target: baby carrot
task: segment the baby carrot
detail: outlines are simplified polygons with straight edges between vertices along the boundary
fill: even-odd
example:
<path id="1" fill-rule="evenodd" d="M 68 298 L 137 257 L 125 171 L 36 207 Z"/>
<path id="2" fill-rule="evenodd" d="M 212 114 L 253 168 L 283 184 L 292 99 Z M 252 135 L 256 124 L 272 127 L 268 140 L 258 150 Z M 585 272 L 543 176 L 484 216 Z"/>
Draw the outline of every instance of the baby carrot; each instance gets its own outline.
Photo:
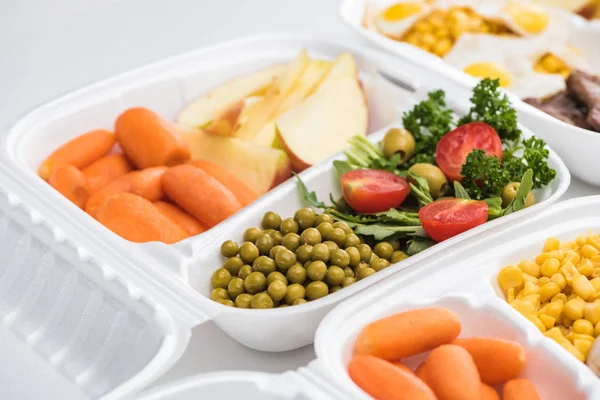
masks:
<path id="1" fill-rule="evenodd" d="M 131 182 L 137 171 L 134 171 L 120 177 L 107 185 L 91 196 L 89 198 L 85 206 L 85 211 L 94 218 L 97 219 L 97 215 L 101 208 L 105 206 L 108 201 L 113 197 L 118 194 L 131 191 Z"/>
<path id="2" fill-rule="evenodd" d="M 242 181 L 232 174 L 220 166 L 208 161 L 200 160 L 189 160 L 187 163 L 203 170 L 214 178 L 231 191 L 242 205 L 245 206 L 251 203 L 258 198 L 258 195 Z"/>
<path id="3" fill-rule="evenodd" d="M 420 364 L 415 371 L 415 373 L 420 379 L 424 381 L 426 380 L 425 375 L 425 370 L 426 372 L 425 365 L 426 365 L 424 361 L 423 363 Z"/>
<path id="4" fill-rule="evenodd" d="M 418 400 L 436 400 L 435 396 L 430 388 L 413 374 L 405 371 L 384 360 L 368 355 L 355 355 L 350 361 L 348 367 L 348 373 L 355 384 L 374 398 L 378 400 L 401 400 L 405 399 Z"/>
<path id="5" fill-rule="evenodd" d="M 413 374 L 414 374 L 412 370 L 410 368 L 400 361 L 394 361 L 396 362 L 392 362 L 392 364 L 408 373 Z"/>
<path id="6" fill-rule="evenodd" d="M 161 165 L 168 166 L 176 165 L 187 161 L 190 157 L 190 151 L 181 134 L 168 122 L 152 111 L 145 108 L 131 108 L 122 113 L 118 118 L 115 125 L 115 133 L 118 142 L 130 160 L 140 169 Z"/>
<path id="7" fill-rule="evenodd" d="M 507 382 L 504 386 L 502 396 L 502 400 L 540 400 L 540 397 L 536 390 L 535 386 L 527 379 L 519 378 Z"/>
<path id="8" fill-rule="evenodd" d="M 115 233 L 128 240 L 141 243 L 141 242 L 160 241 L 169 244 L 179 241 L 188 237 L 188 235 L 182 228 L 159 212 L 151 202 L 139 196 L 128 193 L 120 193 L 111 198 L 103 208 L 98 212 L 98 221 Z"/>
<path id="9" fill-rule="evenodd" d="M 85 205 L 89 196 L 89 192 L 87 182 L 81 171 L 73 165 L 61 165 L 54 168 L 48 179 L 48 183 L 65 197 L 82 209 Z"/>
<path id="10" fill-rule="evenodd" d="M 90 194 L 93 194 L 111 182 L 123 175 L 131 171 L 131 166 L 126 157 L 122 154 L 112 154 L 110 155 L 104 156 L 82 170 L 82 171 L 88 182 Z"/>
<path id="11" fill-rule="evenodd" d="M 240 203 L 231 192 L 214 178 L 199 168 L 184 164 L 173 167 L 164 173 L 162 179 L 162 184 L 165 194 L 177 205 L 198 219 L 204 227 L 210 228 L 239 211 L 242 207 Z"/>
<path id="12" fill-rule="evenodd" d="M 176 223 L 181 227 L 191 236 L 199 234 L 205 231 L 205 230 L 198 220 L 184 211 L 178 207 L 169 203 L 163 201 L 159 201 L 154 203 L 155 206 L 159 212 Z"/>
<path id="13" fill-rule="evenodd" d="M 479 400 L 500 400 L 499 396 L 495 389 L 492 387 L 483 383 L 481 383 L 480 389 Z"/>
<path id="14" fill-rule="evenodd" d="M 506 382 L 517 377 L 523 370 L 527 362 L 527 354 L 525 349 L 519 342 L 497 338 L 477 337 L 457 339 L 453 344 L 460 346 L 467 350 L 472 357 L 478 369 L 482 382 L 492 386 Z"/>
<path id="15" fill-rule="evenodd" d="M 132 179 L 130 192 L 145 198 L 150 201 L 159 201 L 163 196 L 161 180 L 164 173 L 168 168 L 163 166 L 153 167 L 138 171 Z"/>
<path id="16" fill-rule="evenodd" d="M 355 341 L 355 354 L 370 354 L 388 360 L 397 360 L 431 350 L 440 345 L 450 343 L 457 338 L 461 330 L 461 324 L 457 316 L 449 310 L 441 308 L 424 308 L 400 313 L 375 321 L 366 326 Z"/>
<path id="17" fill-rule="evenodd" d="M 464 348 L 454 345 L 441 345 L 431 352 L 426 361 L 424 376 L 425 383 L 431 388 L 439 400 L 479 400 L 481 382 L 479 376 L 477 369 L 470 354 Z"/>
<path id="18" fill-rule="evenodd" d="M 47 180 L 56 166 L 69 164 L 81 169 L 91 164 L 109 152 L 115 143 L 115 137 L 112 132 L 105 130 L 94 130 L 77 137 L 68 142 L 57 149 L 47 157 L 38 169 L 38 174 L 42 179 Z"/>

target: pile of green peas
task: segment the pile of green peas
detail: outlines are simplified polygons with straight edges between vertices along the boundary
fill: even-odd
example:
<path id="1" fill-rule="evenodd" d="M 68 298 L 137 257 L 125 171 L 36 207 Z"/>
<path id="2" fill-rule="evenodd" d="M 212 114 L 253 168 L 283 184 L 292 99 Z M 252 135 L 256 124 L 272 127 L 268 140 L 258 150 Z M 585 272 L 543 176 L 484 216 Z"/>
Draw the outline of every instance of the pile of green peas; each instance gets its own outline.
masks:
<path id="1" fill-rule="evenodd" d="M 245 230 L 241 246 L 233 240 L 227 240 L 221 245 L 220 252 L 226 259 L 222 267 L 215 271 L 211 278 L 212 291 L 209 298 L 224 305 L 240 308 L 262 309 L 300 305 L 333 293 L 408 257 L 404 252 L 398 250 L 398 246 L 382 241 L 372 248 L 344 222 L 335 222 L 330 214 L 316 214 L 310 207 L 297 210 L 293 218 L 283 219 L 274 212 L 265 212 L 261 225 L 262 229 L 254 227 Z"/>

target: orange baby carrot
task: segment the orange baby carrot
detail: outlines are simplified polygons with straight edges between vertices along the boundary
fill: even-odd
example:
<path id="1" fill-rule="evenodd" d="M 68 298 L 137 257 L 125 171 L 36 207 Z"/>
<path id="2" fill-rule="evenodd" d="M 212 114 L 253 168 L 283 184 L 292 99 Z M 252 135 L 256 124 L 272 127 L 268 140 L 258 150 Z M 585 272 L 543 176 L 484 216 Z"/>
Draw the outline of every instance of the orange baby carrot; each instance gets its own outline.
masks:
<path id="1" fill-rule="evenodd" d="M 161 183 L 162 176 L 168 167 L 161 166 L 155 167 L 147 168 L 136 173 L 132 180 L 130 191 L 132 193 L 143 197 L 152 202 L 160 200 L 163 196 L 162 184 Z"/>
<path id="2" fill-rule="evenodd" d="M 176 165 L 187 161 L 190 157 L 190 151 L 181 134 L 168 122 L 152 111 L 145 108 L 131 108 L 122 113 L 118 118 L 115 125 L 115 132 L 117 140 L 130 160 L 140 169 L 161 165 L 168 166 Z"/>
<path id="3" fill-rule="evenodd" d="M 128 240 L 141 243 L 141 242 L 160 241 L 169 244 L 179 241 L 188 237 L 187 233 L 174 222 L 169 219 L 159 212 L 151 202 L 139 196 L 128 193 L 120 193 L 111 198 L 103 208 L 98 212 L 98 221 L 115 233 Z"/>
<path id="4" fill-rule="evenodd" d="M 215 179 L 199 168 L 184 164 L 173 167 L 164 173 L 162 180 L 163 191 L 177 205 L 199 220 L 204 227 L 210 228 L 237 212 L 242 208 L 241 204 L 229 190 Z"/>
<path id="5" fill-rule="evenodd" d="M 424 361 L 423 363 L 420 364 L 415 371 L 415 375 L 424 381 L 426 380 L 425 375 L 425 370 L 426 372 L 425 365 L 426 365 Z"/>
<path id="6" fill-rule="evenodd" d="M 107 185 L 91 196 L 89 198 L 85 206 L 85 209 L 88 214 L 97 220 L 97 215 L 101 208 L 105 206 L 108 201 L 113 197 L 118 194 L 131 191 L 131 182 L 137 171 L 134 171 L 120 177 Z"/>
<path id="7" fill-rule="evenodd" d="M 492 386 L 506 382 L 517 377 L 523 370 L 527 362 L 527 354 L 525 349 L 519 342 L 497 338 L 477 337 L 470 338 L 461 338 L 456 340 L 453 344 L 460 346 L 467 350 L 471 355 L 478 369 L 482 382 Z"/>
<path id="8" fill-rule="evenodd" d="M 540 400 L 540 397 L 534 385 L 527 379 L 519 378 L 507 382 L 504 386 L 502 396 L 502 400 Z"/>
<path id="9" fill-rule="evenodd" d="M 169 203 L 163 201 L 159 201 L 154 203 L 155 206 L 159 212 L 176 223 L 181 227 L 191 236 L 199 234 L 205 231 L 205 230 L 198 220 L 184 211 L 178 207 Z"/>
<path id="10" fill-rule="evenodd" d="M 410 368 L 400 361 L 394 361 L 396 362 L 392 362 L 392 364 L 408 373 L 413 374 L 414 374 L 412 370 Z"/>
<path id="11" fill-rule="evenodd" d="M 439 400 L 479 400 L 481 383 L 477 369 L 470 354 L 464 348 L 454 345 L 441 345 L 431 352 L 426 361 L 424 376 L 425 383 L 431 388 Z"/>
<path id="12" fill-rule="evenodd" d="M 89 194 L 87 182 L 82 172 L 77 168 L 72 165 L 61 165 L 55 167 L 48 179 L 48 183 L 60 193 L 79 207 L 83 208 L 88 200 Z"/>
<path id="13" fill-rule="evenodd" d="M 461 324 L 457 316 L 449 310 L 441 308 L 424 308 L 400 313 L 376 321 L 365 326 L 355 342 L 355 354 L 370 354 L 388 360 L 397 360 L 423 352 L 431 350 L 440 345 L 453 342 L 461 332 Z"/>
<path id="14" fill-rule="evenodd" d="M 110 155 L 104 156 L 82 170 L 82 171 L 88 182 L 90 194 L 93 194 L 111 182 L 123 175 L 131 171 L 131 165 L 127 159 L 123 154 L 112 154 Z"/>
<path id="15" fill-rule="evenodd" d="M 214 178 L 231 191 L 242 205 L 245 206 L 251 203 L 259 197 L 259 196 L 242 181 L 232 174 L 223 168 L 213 163 L 202 160 L 189 160 L 187 163 L 203 170 Z"/>
<path id="16" fill-rule="evenodd" d="M 483 383 L 481 383 L 480 389 L 479 400 L 500 400 L 499 396 L 495 389 L 492 387 Z"/>
<path id="17" fill-rule="evenodd" d="M 115 143 L 115 137 L 112 132 L 105 130 L 94 130 L 77 137 L 68 142 L 57 149 L 47 157 L 38 169 L 38 174 L 42 179 L 47 180 L 56 166 L 69 164 L 81 169 L 91 164 L 109 152 Z"/>
<path id="18" fill-rule="evenodd" d="M 378 400 L 402 400 L 406 399 L 417 400 L 437 400 L 431 389 L 411 372 L 407 372 L 388 362 L 373 356 L 367 355 L 355 355 L 350 361 L 348 365 L 348 373 L 355 384 L 374 398 Z"/>

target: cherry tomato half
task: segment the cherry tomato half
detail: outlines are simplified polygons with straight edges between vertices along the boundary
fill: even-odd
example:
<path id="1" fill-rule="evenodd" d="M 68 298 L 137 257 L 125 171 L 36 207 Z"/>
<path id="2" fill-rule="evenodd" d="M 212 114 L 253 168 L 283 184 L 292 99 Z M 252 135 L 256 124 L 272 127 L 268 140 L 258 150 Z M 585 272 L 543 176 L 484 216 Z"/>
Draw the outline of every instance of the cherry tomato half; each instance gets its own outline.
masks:
<path id="1" fill-rule="evenodd" d="M 356 213 L 374 213 L 387 211 L 391 208 L 396 208 L 404 201 L 410 190 L 410 187 L 406 180 L 390 172 L 383 170 L 373 170 L 366 169 L 362 170 L 352 170 L 342 175 L 341 180 L 343 195 L 346 202 Z"/>
<path id="2" fill-rule="evenodd" d="M 475 149 L 483 149 L 488 156 L 496 156 L 502 161 L 503 150 L 500 138 L 496 131 L 488 124 L 481 122 L 473 122 L 458 127 L 443 136 L 437 145 L 436 152 L 436 161 L 439 167 L 449 179 L 458 181 L 462 178 L 461 173 L 462 166 L 466 160 L 467 156 Z"/>
<path id="3" fill-rule="evenodd" d="M 440 242 L 480 225 L 486 222 L 488 218 L 488 207 L 486 203 L 482 201 L 450 198 L 451 199 L 443 199 L 432 202 L 419 210 L 419 215 L 423 228 L 430 237 L 437 242 Z"/>

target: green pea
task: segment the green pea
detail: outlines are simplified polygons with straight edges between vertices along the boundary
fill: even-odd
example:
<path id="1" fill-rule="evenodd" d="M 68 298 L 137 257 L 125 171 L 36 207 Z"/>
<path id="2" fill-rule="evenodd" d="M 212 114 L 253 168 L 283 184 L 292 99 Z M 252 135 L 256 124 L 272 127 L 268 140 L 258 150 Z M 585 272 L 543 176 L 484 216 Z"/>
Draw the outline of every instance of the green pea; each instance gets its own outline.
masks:
<path id="1" fill-rule="evenodd" d="M 253 268 L 249 265 L 243 265 L 240 269 L 237 275 L 239 278 L 244 279 L 251 273 L 253 272 L 252 269 Z"/>
<path id="2" fill-rule="evenodd" d="M 256 246 L 261 255 L 268 255 L 270 251 L 274 246 L 275 244 L 273 238 L 268 234 L 261 234 L 256 241 Z"/>
<path id="3" fill-rule="evenodd" d="M 330 259 L 332 264 L 343 268 L 348 266 L 350 262 L 350 257 L 348 253 L 344 250 L 340 249 L 336 249 L 338 250 L 333 251 Z"/>
<path id="4" fill-rule="evenodd" d="M 251 308 L 254 309 L 264 309 L 273 308 L 274 304 L 273 300 L 268 294 L 263 292 L 264 293 L 259 293 L 254 295 L 251 302 Z"/>
<path id="5" fill-rule="evenodd" d="M 244 286 L 246 291 L 251 294 L 255 294 L 264 291 L 267 287 L 267 282 L 264 274 L 260 272 L 253 272 L 244 280 Z"/>
<path id="6" fill-rule="evenodd" d="M 343 246 L 344 248 L 355 247 L 359 245 L 361 243 L 359 238 L 356 234 L 352 233 L 346 235 L 346 238 Z"/>
<path id="7" fill-rule="evenodd" d="M 226 306 L 231 307 L 235 307 L 235 303 L 231 300 L 223 299 L 219 300 L 218 299 L 218 304 L 219 303 Z"/>
<path id="8" fill-rule="evenodd" d="M 231 273 L 227 269 L 223 268 L 218 268 L 213 274 L 211 278 L 211 286 L 214 288 L 227 288 L 228 285 L 232 278 Z"/>
<path id="9" fill-rule="evenodd" d="M 331 266 L 327 271 L 326 277 L 325 281 L 330 285 L 335 286 L 340 285 L 342 284 L 345 277 L 346 277 L 344 269 L 341 268 L 337 266 Z"/>
<path id="10" fill-rule="evenodd" d="M 360 253 L 356 247 L 349 247 L 345 249 L 345 250 L 349 257 L 349 264 L 351 267 L 355 267 L 360 263 L 361 257 Z"/>
<path id="11" fill-rule="evenodd" d="M 304 299 L 305 295 L 305 288 L 301 284 L 295 283 L 288 286 L 287 291 L 285 298 L 285 300 L 286 304 L 290 305 L 294 304 L 295 301 L 300 299 Z"/>
<path id="12" fill-rule="evenodd" d="M 316 243 L 313 247 L 311 254 L 311 258 L 314 262 L 315 261 L 319 260 L 324 262 L 328 262 L 330 258 L 330 252 L 328 248 L 325 244 L 321 243 Z"/>
<path id="13" fill-rule="evenodd" d="M 296 251 L 297 259 L 299 262 L 304 263 L 311 260 L 311 258 L 313 246 L 305 244 L 299 247 Z"/>
<path id="14" fill-rule="evenodd" d="M 279 301 L 283 299 L 287 293 L 287 285 L 281 281 L 277 280 L 276 280 L 270 283 L 267 290 L 268 295 L 275 301 Z"/>
<path id="15" fill-rule="evenodd" d="M 361 260 L 363 262 L 370 262 L 372 253 L 371 247 L 366 244 L 360 244 L 357 248 L 360 254 Z"/>
<path id="16" fill-rule="evenodd" d="M 223 267 L 230 272 L 231 275 L 236 275 L 238 274 L 240 269 L 244 264 L 244 263 L 240 257 L 232 257 L 228 259 L 224 263 Z"/>
<path id="17" fill-rule="evenodd" d="M 313 281 L 307 285 L 306 290 L 306 297 L 310 300 L 315 300 L 322 297 L 326 296 L 329 292 L 329 287 L 324 282 L 320 281 Z"/>
<path id="18" fill-rule="evenodd" d="M 344 288 L 351 285 L 352 284 L 356 282 L 356 278 L 354 277 L 345 277 L 343 283 L 342 282 L 342 287 L 344 287 Z"/>
<path id="19" fill-rule="evenodd" d="M 344 222 L 340 221 L 333 223 L 333 227 L 334 229 L 338 228 L 343 230 L 346 234 L 352 234 L 354 233 L 352 229 Z"/>
<path id="20" fill-rule="evenodd" d="M 301 266 L 297 264 L 295 264 L 295 265 L 289 268 L 287 272 L 286 277 L 287 278 L 289 282 L 300 284 L 304 283 L 306 279 L 307 274 L 306 269 Z"/>
<path id="21" fill-rule="evenodd" d="M 289 233 L 298 233 L 299 227 L 297 222 L 292 218 L 287 218 L 282 221 L 280 228 L 281 234 L 285 235 Z"/>
<path id="22" fill-rule="evenodd" d="M 355 274 L 354 270 L 350 267 L 345 267 L 347 268 L 344 268 L 345 275 L 348 277 L 354 277 L 355 275 Z"/>
<path id="23" fill-rule="evenodd" d="M 228 257 L 233 257 L 237 255 L 239 249 L 238 245 L 235 241 L 231 240 L 227 240 L 221 245 L 220 250 L 221 254 L 225 257 L 230 258 Z"/>
<path id="24" fill-rule="evenodd" d="M 215 301 L 224 300 L 228 300 L 230 299 L 228 291 L 224 288 L 217 288 L 213 290 L 212 291 L 210 295 L 211 300 Z"/>
<path id="25" fill-rule="evenodd" d="M 305 304 L 307 303 L 307 300 L 303 298 L 299 298 L 301 299 L 297 299 L 291 304 L 295 306 Z"/>
<path id="26" fill-rule="evenodd" d="M 294 216 L 295 221 L 298 223 L 300 230 L 304 230 L 310 227 L 312 227 L 314 222 L 316 218 L 315 214 L 313 210 L 309 208 L 304 208 L 297 211 Z"/>
<path id="27" fill-rule="evenodd" d="M 322 280 L 326 277 L 328 269 L 326 264 L 322 261 L 314 261 L 307 267 L 306 271 L 308 278 L 314 281 L 318 281 Z"/>
<path id="28" fill-rule="evenodd" d="M 346 238 L 346 234 L 343 229 L 338 228 L 334 228 L 330 233 L 328 239 L 334 242 L 339 246 L 337 247 L 341 247 L 344 245 Z"/>
<path id="29" fill-rule="evenodd" d="M 330 252 L 330 253 L 334 251 L 335 250 L 339 249 L 339 247 L 335 242 L 331 241 L 326 241 L 322 243 L 325 244 L 328 248 Z"/>
<path id="30" fill-rule="evenodd" d="M 282 244 L 283 246 L 293 252 L 294 252 L 299 248 L 301 244 L 301 240 L 299 235 L 295 233 L 288 233 L 283 237 Z"/>
<path id="31" fill-rule="evenodd" d="M 282 221 L 281 217 L 277 214 L 273 212 L 268 212 L 266 213 L 265 213 L 262 220 L 261 225 L 263 229 L 270 229 L 279 230 Z"/>
<path id="32" fill-rule="evenodd" d="M 333 224 L 334 221 L 331 215 L 329 214 L 324 213 L 316 216 L 314 224 L 314 227 L 318 227 L 321 223 L 326 222 Z"/>
<path id="33" fill-rule="evenodd" d="M 322 222 L 324 223 L 319 224 L 316 229 L 319 231 L 323 239 L 327 239 L 332 231 L 333 231 L 333 227 L 331 223 L 327 222 Z"/>
<path id="34" fill-rule="evenodd" d="M 307 228 L 300 235 L 302 244 L 307 244 L 313 246 L 318 243 L 321 243 L 322 239 L 320 232 L 317 229 L 313 228 Z"/>
<path id="35" fill-rule="evenodd" d="M 408 258 L 410 257 L 404 252 L 402 251 L 394 251 L 392 254 L 391 261 L 392 263 L 396 263 Z"/>
<path id="36" fill-rule="evenodd" d="M 243 239 L 245 241 L 254 243 L 262 232 L 261 229 L 254 227 L 250 228 L 249 228 L 244 232 Z"/>
<path id="37" fill-rule="evenodd" d="M 252 264 L 255 259 L 259 256 L 259 249 L 254 243 L 250 242 L 244 242 L 239 250 L 240 257 L 245 264 Z M 257 244 L 260 240 L 260 236 L 257 240 Z M 266 235 L 261 235 L 264 236 Z"/>
<path id="38" fill-rule="evenodd" d="M 361 261 L 354 269 L 356 275 L 360 270 L 361 270 L 365 268 L 369 268 L 370 266 L 370 264 Z"/>
<path id="39" fill-rule="evenodd" d="M 282 244 L 283 236 L 280 231 L 271 231 L 269 234 L 273 240 L 275 246 L 276 245 L 280 245 Z"/>
<path id="40" fill-rule="evenodd" d="M 374 252 L 377 256 L 381 258 L 389 261 L 391 258 L 393 252 L 393 248 L 391 244 L 386 242 L 381 242 L 376 244 L 374 248 Z"/>
<path id="41" fill-rule="evenodd" d="M 277 245 L 272 247 L 269 253 L 269 257 L 273 259 L 275 259 L 275 257 L 278 251 L 286 248 L 282 245 Z"/>
<path id="42" fill-rule="evenodd" d="M 334 293 L 342 289 L 342 286 L 340 285 L 338 286 L 334 286 L 330 287 L 330 294 Z"/>
<path id="43" fill-rule="evenodd" d="M 235 300 L 239 295 L 245 292 L 244 281 L 244 280 L 238 277 L 234 278 L 232 278 L 228 286 L 228 292 L 231 298 Z"/>
<path id="44" fill-rule="evenodd" d="M 259 256 L 254 262 L 252 268 L 253 271 L 263 273 L 266 277 L 270 273 L 276 270 L 276 265 L 274 260 L 266 256 Z"/>
<path id="45" fill-rule="evenodd" d="M 277 280 L 281 281 L 287 285 L 287 278 L 282 273 L 278 271 L 274 271 L 269 274 L 267 278 L 267 283 L 270 284 L 274 281 Z"/>
<path id="46" fill-rule="evenodd" d="M 390 264 L 389 261 L 383 258 L 380 258 L 371 263 L 369 267 L 376 271 L 379 271 L 386 268 L 391 265 Z"/>
<path id="47" fill-rule="evenodd" d="M 275 262 L 276 265 L 283 270 L 285 270 L 293 266 L 296 262 L 296 257 L 295 253 L 288 249 L 283 249 L 278 251 L 276 255 Z"/>
<path id="48" fill-rule="evenodd" d="M 251 306 L 251 302 L 253 297 L 252 295 L 247 293 L 243 293 L 238 296 L 235 300 L 235 306 L 238 308 L 250 308 Z"/>
<path id="49" fill-rule="evenodd" d="M 369 264 L 378 259 L 380 258 L 373 252 L 371 254 L 371 257 L 368 263 L 369 263 Z"/>
<path id="50" fill-rule="evenodd" d="M 376 272 L 373 268 L 367 267 L 369 268 L 364 268 L 359 271 L 358 270 L 357 276 L 358 280 L 361 280 L 366 278 L 376 273 Z"/>

